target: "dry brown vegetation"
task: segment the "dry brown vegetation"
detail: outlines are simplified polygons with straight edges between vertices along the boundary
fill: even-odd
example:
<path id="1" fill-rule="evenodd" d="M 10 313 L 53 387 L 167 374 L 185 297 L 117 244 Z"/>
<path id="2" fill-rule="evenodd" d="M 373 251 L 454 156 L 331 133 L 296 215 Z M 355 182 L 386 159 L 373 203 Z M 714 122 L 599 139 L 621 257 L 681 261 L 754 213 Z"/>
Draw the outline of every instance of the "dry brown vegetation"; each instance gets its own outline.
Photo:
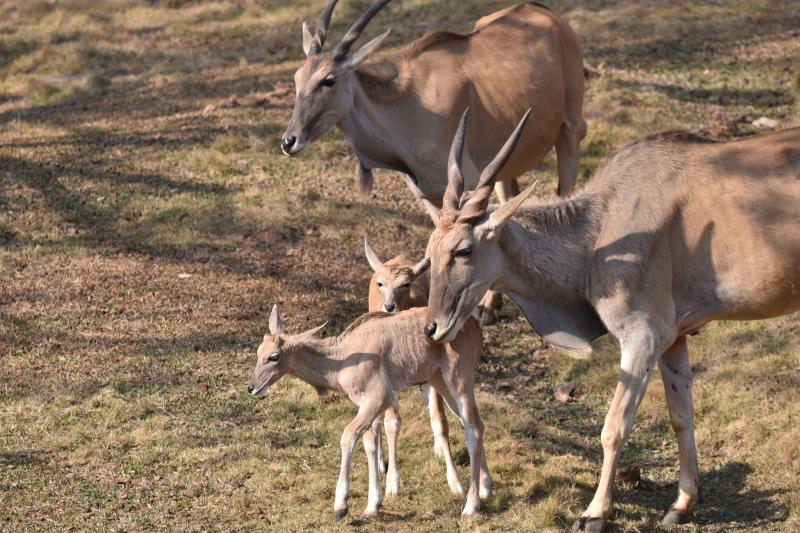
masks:
<path id="1" fill-rule="evenodd" d="M 278 139 L 292 109 L 291 75 L 301 59 L 300 22 L 314 20 L 323 2 L 269 0 L 169 1 L 11 0 L 0 3 L 0 466 L 0 530 L 198 530 L 331 529 L 451 530 L 459 528 L 561 530 L 591 498 L 600 462 L 599 432 L 615 378 L 616 349 L 608 339 L 598 342 L 593 360 L 580 362 L 542 344 L 508 303 L 499 324 L 487 329 L 479 395 L 496 495 L 480 518 L 459 519 L 460 498 L 450 497 L 417 393 L 405 395 L 401 453 L 402 496 L 385 502 L 382 518 L 364 523 L 357 512 L 366 500 L 366 465 L 360 453 L 354 470 L 352 516 L 336 525 L 330 512 L 338 461 L 338 435 L 353 411 L 346 400 L 319 400 L 308 386 L 286 379 L 263 402 L 250 399 L 244 389 L 271 304 L 280 303 L 288 324 L 299 330 L 330 320 L 326 333 L 335 333 L 366 308 L 366 283 L 370 275 L 359 241 L 365 233 L 383 256 L 422 251 L 430 228 L 427 217 L 393 173 L 380 173 L 371 200 L 358 199 L 352 184 L 353 157 L 339 134 L 329 134 L 295 160 L 279 156 Z M 721 138 L 753 134 L 752 118 L 768 115 L 784 127 L 800 124 L 800 7 L 793 1 L 552 0 L 549 5 L 569 18 L 581 38 L 593 74 L 587 93 L 588 132 L 582 162 L 584 180 L 607 154 L 647 131 L 679 127 Z M 713 324 L 690 342 L 696 374 L 697 433 L 704 496 L 691 531 L 800 531 L 800 324 L 794 316 L 765 322 Z M 650 532 L 676 491 L 677 455 L 658 378 L 649 391 L 622 460 L 632 479 L 620 487 L 616 529 Z M 393 25 L 388 50 L 433 28 L 460 30 L 508 1 L 404 0 L 377 17 L 368 33 Z M 335 39 L 367 1 L 342 0 L 331 29 Z M 573 379 L 578 382 L 574 400 L 564 405 L 553 400 L 553 387 Z M 555 189 L 552 159 L 535 172 Z M 453 442 L 462 467 L 467 462 L 462 436 L 453 430 Z"/>

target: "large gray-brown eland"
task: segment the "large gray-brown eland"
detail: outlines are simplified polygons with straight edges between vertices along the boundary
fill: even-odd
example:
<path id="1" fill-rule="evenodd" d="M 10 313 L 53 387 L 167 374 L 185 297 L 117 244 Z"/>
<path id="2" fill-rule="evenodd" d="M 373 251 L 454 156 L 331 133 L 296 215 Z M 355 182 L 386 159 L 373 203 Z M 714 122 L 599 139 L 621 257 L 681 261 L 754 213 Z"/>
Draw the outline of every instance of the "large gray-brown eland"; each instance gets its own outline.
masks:
<path id="1" fill-rule="evenodd" d="M 375 516 L 381 504 L 380 480 L 374 420 L 390 407 L 399 412 L 396 393 L 415 385 L 428 383 L 433 386 L 464 425 L 470 462 L 470 482 L 463 515 L 472 515 L 479 509 L 481 493 L 491 494 L 491 480 L 483 476 L 481 465 L 484 461 L 483 434 L 484 428 L 475 403 L 474 390 L 475 370 L 482 345 L 482 334 L 476 320 L 470 317 L 465 321 L 461 333 L 448 343 L 434 343 L 422 333 L 427 311 L 423 306 L 397 313 L 368 313 L 355 320 L 340 336 L 318 339 L 314 335 L 322 326 L 294 336 L 287 333 L 276 305 L 270 316 L 269 331 L 259 347 L 257 364 L 247 388 L 253 396 L 261 395 L 285 374 L 291 374 L 321 390 L 332 389 L 345 394 L 358 408 L 358 414 L 345 428 L 340 441 L 342 457 L 334 504 L 335 516 L 339 519 L 348 513 L 349 477 L 352 453 L 357 440 L 361 435 L 368 459 L 369 481 L 368 503 L 364 515 Z"/>
<path id="2" fill-rule="evenodd" d="M 519 127 L 481 177 L 478 188 L 465 194 L 458 157 L 464 142 L 465 114 L 451 149 L 448 186 L 440 219 L 428 242 L 431 279 L 426 335 L 442 343 L 452 339 L 485 291 L 491 288 L 508 294 L 538 333 L 556 346 L 582 348 L 608 331 L 619 341 L 621 353 L 619 379 L 601 435 L 604 458 L 597 491 L 589 506 L 576 522 L 573 530 L 600 531 L 612 513 L 614 477 L 618 459 L 652 372 L 658 367 L 663 380 L 671 424 L 676 434 L 680 458 L 679 494 L 662 521 L 668 524 L 688 521 L 699 494 L 691 387 L 692 375 L 686 337 L 712 320 L 747 320 L 774 317 L 800 310 L 800 128 L 726 142 L 712 142 L 684 133 L 654 134 L 632 143 L 607 161 L 582 192 L 564 200 L 523 202 L 531 189 L 496 209 L 487 205 L 495 177 L 519 138 Z"/>
<path id="3" fill-rule="evenodd" d="M 368 296 L 368 312 L 398 312 L 414 307 L 422 307 L 427 305 L 429 288 L 429 277 L 427 273 L 429 262 L 427 258 L 415 264 L 402 254 L 384 262 L 365 238 L 365 255 L 373 271 L 370 281 Z M 426 384 L 422 388 L 422 395 L 428 406 L 431 426 L 434 437 L 434 453 L 445 461 L 448 485 L 453 493 L 459 495 L 463 493 L 449 444 L 449 429 L 442 398 L 433 387 Z M 377 438 L 379 465 L 383 471 L 382 449 L 379 424 L 383 421 L 387 437 L 388 461 L 386 480 L 386 495 L 397 494 L 399 490 L 399 478 L 396 455 L 400 418 L 398 413 L 391 407 L 385 411 L 383 418 L 376 419 L 373 429 Z M 486 481 L 482 488 L 481 498 L 490 497 L 491 481 L 484 455 L 481 466 L 483 470 L 482 475 Z"/>
<path id="4" fill-rule="evenodd" d="M 379 0 L 360 16 L 331 52 L 322 52 L 336 0 L 328 0 L 313 34 L 303 25 L 303 48 L 308 58 L 295 73 L 296 96 L 293 113 L 281 142 L 283 153 L 294 155 L 336 125 L 352 146 L 357 158 L 356 176 L 363 192 L 372 189 L 372 169 L 380 168 L 400 171 L 414 194 L 439 205 L 446 186 L 447 150 L 464 107 L 472 106 L 475 124 L 464 159 L 464 178 L 468 187 L 476 186 L 480 170 L 489 162 L 524 109 L 535 106 L 537 119 L 524 130 L 521 141 L 524 148 L 512 157 L 496 178 L 498 197 L 502 203 L 519 191 L 512 179 L 535 167 L 552 147 L 556 147 L 560 194 L 568 194 L 575 186 L 579 161 L 579 145 L 587 131 L 583 116 L 584 70 L 580 43 L 567 22 L 547 8 L 533 3 L 521 3 L 478 19 L 469 35 L 439 31 L 430 33 L 408 45 L 392 65 L 395 76 L 382 78 L 358 68 L 379 47 L 388 34 L 388 30 L 351 54 L 351 48 L 369 22 L 390 0 Z M 479 310 L 483 324 L 492 323 L 499 300 L 489 294 Z"/>
<path id="5" fill-rule="evenodd" d="M 469 187 L 477 184 L 478 170 L 487 164 L 522 111 L 535 105 L 538 119 L 525 130 L 521 140 L 526 149 L 513 156 L 496 181 L 511 179 L 536 166 L 554 145 L 557 150 L 560 193 L 569 193 L 575 185 L 578 168 L 578 147 L 587 130 L 583 117 L 584 73 L 581 46 L 567 22 L 547 8 L 531 2 L 518 4 L 480 18 L 469 35 L 436 30 L 409 44 L 393 66 L 394 77 L 381 78 L 358 68 L 383 43 L 388 30 L 351 54 L 350 49 L 370 21 L 390 0 L 379 0 L 356 20 L 340 42 L 328 53 L 322 51 L 336 0 L 328 0 L 313 35 L 303 25 L 303 48 L 308 58 L 295 74 L 296 98 L 292 117 L 280 143 L 285 154 L 295 155 L 332 127 L 338 127 L 350 143 L 359 161 L 356 174 L 363 189 L 370 190 L 372 183 L 371 169 L 382 168 L 403 172 L 416 195 L 439 203 L 448 182 L 444 179 L 447 151 L 461 113 L 468 104 L 479 127 L 471 137 L 465 160 L 465 178 Z M 500 191 L 502 201 L 508 191 Z"/>

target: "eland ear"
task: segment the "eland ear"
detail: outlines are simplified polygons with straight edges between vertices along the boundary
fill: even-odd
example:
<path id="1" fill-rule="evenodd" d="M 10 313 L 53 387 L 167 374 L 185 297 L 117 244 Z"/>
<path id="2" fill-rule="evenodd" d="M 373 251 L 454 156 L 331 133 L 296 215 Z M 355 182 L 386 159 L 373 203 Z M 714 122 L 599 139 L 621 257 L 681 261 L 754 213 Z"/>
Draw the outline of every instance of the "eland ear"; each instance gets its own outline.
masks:
<path id="1" fill-rule="evenodd" d="M 374 272 L 380 272 L 383 268 L 383 263 L 369 243 L 365 236 L 364 242 L 365 250 L 365 254 L 368 261 L 370 265 Z"/>
<path id="2" fill-rule="evenodd" d="M 379 48 L 386 37 L 390 34 L 391 28 L 389 28 L 383 33 L 366 44 L 353 54 L 346 57 L 343 63 L 345 65 L 353 68 L 359 65 Z"/>
<path id="3" fill-rule="evenodd" d="M 314 36 L 311 33 L 309 29 L 307 24 L 303 21 L 302 30 L 303 36 L 303 40 L 302 44 L 304 53 L 307 57 L 311 55 Z"/>
<path id="4" fill-rule="evenodd" d="M 496 231 L 503 227 L 508 220 L 509 220 L 538 185 L 538 179 L 534 183 L 512 199 L 499 207 L 490 214 L 488 220 L 481 225 L 487 230 Z"/>
<path id="5" fill-rule="evenodd" d="M 273 306 L 269 319 L 269 329 L 271 335 L 278 335 L 284 333 L 285 329 L 283 320 L 279 310 L 277 304 Z"/>
<path id="6" fill-rule="evenodd" d="M 412 273 L 415 278 L 419 276 L 425 272 L 430 266 L 430 262 L 431 262 L 429 257 L 425 257 L 424 259 L 420 261 L 412 267 Z"/>

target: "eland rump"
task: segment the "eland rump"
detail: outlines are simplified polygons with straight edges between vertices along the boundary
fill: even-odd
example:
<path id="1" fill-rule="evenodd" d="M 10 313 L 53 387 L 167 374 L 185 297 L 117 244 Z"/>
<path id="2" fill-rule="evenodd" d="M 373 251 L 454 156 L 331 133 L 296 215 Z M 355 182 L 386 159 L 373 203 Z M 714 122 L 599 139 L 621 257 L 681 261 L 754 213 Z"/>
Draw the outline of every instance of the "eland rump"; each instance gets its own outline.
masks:
<path id="1" fill-rule="evenodd" d="M 618 340 L 621 351 L 619 380 L 601 434 L 604 457 L 598 488 L 589 506 L 576 522 L 573 530 L 601 531 L 612 512 L 614 478 L 618 460 L 652 372 L 658 367 L 663 380 L 671 424 L 677 436 L 680 459 L 679 494 L 662 521 L 669 524 L 688 521 L 699 494 L 691 388 L 692 375 L 686 337 L 711 321 L 765 319 L 800 310 L 800 128 L 727 142 L 712 142 L 684 133 L 653 134 L 631 144 L 607 161 L 582 192 L 569 198 L 545 203 L 523 202 L 533 187 L 499 208 L 489 208 L 488 201 L 496 175 L 519 138 L 519 126 L 482 176 L 476 190 L 465 193 L 459 158 L 464 144 L 465 113 L 451 148 L 447 191 L 441 216 L 427 246 L 431 279 L 426 335 L 442 343 L 452 338 L 487 289 L 505 292 L 517 304 L 535 330 L 551 343 L 568 348 L 586 347 L 594 338 L 609 332 Z"/>

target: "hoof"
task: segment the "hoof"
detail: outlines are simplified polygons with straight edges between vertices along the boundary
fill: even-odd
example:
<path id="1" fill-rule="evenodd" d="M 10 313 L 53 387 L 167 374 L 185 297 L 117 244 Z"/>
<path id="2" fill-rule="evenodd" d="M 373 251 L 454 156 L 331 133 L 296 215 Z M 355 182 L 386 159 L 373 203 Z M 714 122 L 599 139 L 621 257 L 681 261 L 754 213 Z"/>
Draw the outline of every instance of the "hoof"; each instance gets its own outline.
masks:
<path id="1" fill-rule="evenodd" d="M 495 324 L 497 320 L 494 310 L 481 307 L 479 307 L 477 311 L 477 316 L 480 326 L 487 326 Z"/>
<path id="2" fill-rule="evenodd" d="M 468 517 L 473 516 L 477 514 L 477 509 L 468 509 L 466 508 L 462 511 L 461 516 L 464 517 Z"/>
<path id="3" fill-rule="evenodd" d="M 345 517 L 348 513 L 348 508 L 344 508 L 344 509 L 335 511 L 335 520 L 338 522 Z"/>
<path id="4" fill-rule="evenodd" d="M 363 514 L 364 519 L 365 518 L 374 518 L 378 515 L 378 511 L 379 507 L 374 508 L 376 509 L 366 509 Z"/>
<path id="5" fill-rule="evenodd" d="M 479 498 L 482 500 L 487 500 L 491 498 L 493 494 L 493 489 L 491 485 L 490 485 L 486 487 L 481 487 L 479 490 Z"/>
<path id="6" fill-rule="evenodd" d="M 691 522 L 692 517 L 690 512 L 679 510 L 671 507 L 667 512 L 660 523 L 665 526 L 674 525 L 685 524 Z"/>
<path id="7" fill-rule="evenodd" d="M 460 485 L 458 486 L 451 486 L 450 489 L 451 493 L 456 496 L 463 497 L 464 493 L 463 489 Z"/>
<path id="8" fill-rule="evenodd" d="M 571 530 L 572 533 L 584 532 L 589 533 L 601 533 L 605 530 L 606 524 L 606 520 L 602 518 L 579 517 L 574 523 Z"/>

